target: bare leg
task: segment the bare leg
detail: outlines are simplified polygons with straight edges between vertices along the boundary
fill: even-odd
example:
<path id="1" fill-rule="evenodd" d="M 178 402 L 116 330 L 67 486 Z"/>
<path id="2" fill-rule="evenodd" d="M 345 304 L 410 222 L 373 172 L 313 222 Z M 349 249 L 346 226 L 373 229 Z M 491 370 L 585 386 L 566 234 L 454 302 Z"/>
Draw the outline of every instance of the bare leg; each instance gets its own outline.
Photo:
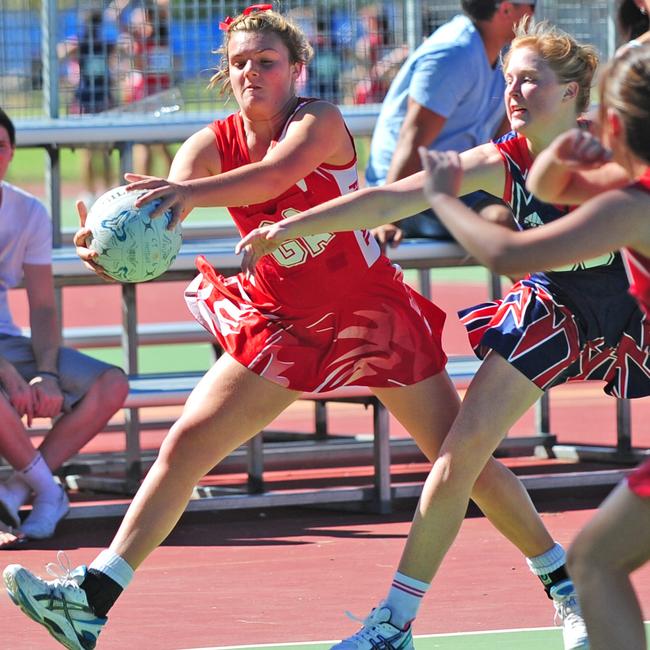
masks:
<path id="1" fill-rule="evenodd" d="M 545 527 L 523 485 L 511 471 L 494 458 L 490 456 L 472 491 L 472 498 L 496 528 L 529 558 L 540 555 L 550 549 L 554 542 Z M 374 391 L 390 411 L 410 433 L 427 457 L 433 462 L 437 457 L 441 446 L 460 408 L 460 400 L 448 374 L 444 372 L 411 386 L 387 389 L 378 389 Z"/>
<path id="2" fill-rule="evenodd" d="M 624 482 L 607 498 L 595 516 L 579 534 L 571 546 L 568 556 L 568 566 L 577 589 L 590 640 L 591 650 L 645 650 L 647 646 L 642 614 L 629 574 L 650 560 L 650 501 L 641 498 L 632 492 Z"/>
<path id="3" fill-rule="evenodd" d="M 537 387 L 497 354 L 491 353 L 483 363 L 467 391 L 461 410 L 442 446 L 439 454 L 425 483 L 399 567 L 399 571 L 423 582 L 430 582 L 457 534 L 464 517 L 474 484 L 506 431 L 542 394 Z"/>
<path id="4" fill-rule="evenodd" d="M 164 540 L 174 527 L 188 503 L 193 488 L 200 479 L 229 453 L 256 434 L 301 395 L 262 378 L 250 371 L 227 355 L 223 355 L 199 383 L 190 396 L 178 421 L 174 424 L 162 445 L 157 459 L 138 491 L 110 547 L 113 552 L 121 556 L 134 570 Z"/>
<path id="5" fill-rule="evenodd" d="M 36 455 L 36 451 L 26 431 L 22 421 L 13 407 L 4 394 L 0 392 L 0 453 L 13 468 L 20 470 L 29 465 Z"/>
<path id="6" fill-rule="evenodd" d="M 114 414 L 121 408 L 128 393 L 128 380 L 122 371 L 116 368 L 107 370 L 99 377 L 79 403 L 68 413 L 59 418 L 42 443 L 39 449 L 51 470 L 55 470 L 76 453 L 103 428 Z"/>

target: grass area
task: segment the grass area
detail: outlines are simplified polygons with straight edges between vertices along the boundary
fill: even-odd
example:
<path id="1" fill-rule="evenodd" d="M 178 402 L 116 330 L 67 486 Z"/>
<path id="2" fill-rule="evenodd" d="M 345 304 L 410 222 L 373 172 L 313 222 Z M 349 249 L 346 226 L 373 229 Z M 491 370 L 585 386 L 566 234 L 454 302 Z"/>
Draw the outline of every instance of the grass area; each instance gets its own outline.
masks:
<path id="1" fill-rule="evenodd" d="M 138 350 L 138 365 L 140 373 L 149 373 L 174 371 L 183 372 L 206 371 L 214 362 L 214 354 L 212 348 L 209 344 L 197 343 L 199 344 L 179 344 L 162 346 L 140 346 Z M 91 356 L 123 368 L 124 358 L 121 348 L 89 348 L 82 351 Z"/>

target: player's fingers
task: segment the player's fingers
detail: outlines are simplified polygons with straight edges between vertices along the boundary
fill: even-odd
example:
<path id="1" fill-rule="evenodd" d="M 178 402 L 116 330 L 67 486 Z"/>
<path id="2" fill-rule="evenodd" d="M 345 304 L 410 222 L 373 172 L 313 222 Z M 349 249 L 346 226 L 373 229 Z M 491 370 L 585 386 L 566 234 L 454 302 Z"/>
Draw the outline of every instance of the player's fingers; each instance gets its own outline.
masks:
<path id="1" fill-rule="evenodd" d="M 431 154 L 427 148 L 423 146 L 418 147 L 418 151 L 423 168 L 425 171 L 429 172 L 433 166 Z"/>
<path id="2" fill-rule="evenodd" d="M 181 204 L 177 204 L 171 207 L 171 218 L 167 226 L 166 230 L 174 230 L 181 220 L 183 210 Z"/>
<path id="3" fill-rule="evenodd" d="M 146 190 L 135 199 L 134 203 L 135 207 L 139 208 L 148 203 L 165 196 L 171 191 L 170 187 L 166 182 L 165 185 L 156 185 L 155 187 L 139 188 L 141 190 Z"/>
<path id="4" fill-rule="evenodd" d="M 154 195 L 152 192 L 153 198 L 146 202 L 150 202 L 156 199 L 160 199 L 160 201 L 150 213 L 151 218 L 157 218 L 161 216 L 170 209 L 175 210 L 181 207 L 181 203 L 178 196 L 174 193 L 168 194 L 160 193 Z"/>
<path id="5" fill-rule="evenodd" d="M 79 217 L 80 225 L 84 228 L 87 216 L 87 207 L 82 200 L 78 200 L 75 205 L 76 205 L 77 212 Z"/>
<path id="6" fill-rule="evenodd" d="M 76 247 L 80 247 L 87 248 L 89 238 L 92 236 L 92 231 L 88 228 L 82 227 L 76 231 L 73 237 L 73 243 Z"/>
<path id="7" fill-rule="evenodd" d="M 131 172 L 126 172 L 124 175 L 124 179 L 128 181 L 130 185 L 127 185 L 127 191 L 131 190 L 134 184 L 137 184 L 144 181 L 157 178 L 157 177 L 147 175 L 143 175 Z"/>
<path id="8" fill-rule="evenodd" d="M 254 237 L 256 233 L 257 228 L 256 230 L 250 232 L 243 237 L 235 246 L 235 254 L 239 254 L 242 253 L 246 254 L 246 249 L 251 241 Z"/>
<path id="9" fill-rule="evenodd" d="M 397 248 L 403 240 L 404 236 L 404 232 L 401 228 L 396 228 L 392 235 L 391 248 Z"/>

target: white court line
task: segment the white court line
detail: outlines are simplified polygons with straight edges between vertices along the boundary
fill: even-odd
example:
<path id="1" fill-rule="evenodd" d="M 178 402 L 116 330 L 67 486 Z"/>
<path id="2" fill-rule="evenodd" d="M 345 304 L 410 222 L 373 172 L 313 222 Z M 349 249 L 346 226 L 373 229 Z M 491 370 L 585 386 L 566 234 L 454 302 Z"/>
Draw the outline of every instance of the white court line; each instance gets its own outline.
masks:
<path id="1" fill-rule="evenodd" d="M 326 640 L 306 642 L 294 642 L 290 641 L 282 643 L 264 644 L 251 644 L 231 646 L 215 646 L 199 648 L 187 648 L 179 650 L 239 650 L 253 648 L 287 648 L 320 645 L 330 643 L 338 643 L 340 639 L 334 640 Z M 524 628 L 493 630 L 466 632 L 446 633 L 414 636 L 414 640 L 421 639 L 428 639 L 445 637 L 464 636 L 495 634 L 500 634 L 554 630 L 561 631 L 561 627 L 539 627 L 535 628 Z"/>

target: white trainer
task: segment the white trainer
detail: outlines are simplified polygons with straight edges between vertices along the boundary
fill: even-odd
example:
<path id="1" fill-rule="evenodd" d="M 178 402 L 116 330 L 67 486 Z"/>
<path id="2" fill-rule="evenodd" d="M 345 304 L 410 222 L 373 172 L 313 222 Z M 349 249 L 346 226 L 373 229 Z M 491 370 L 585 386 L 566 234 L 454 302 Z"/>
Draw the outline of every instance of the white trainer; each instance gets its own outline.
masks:
<path id="1" fill-rule="evenodd" d="M 354 618 L 363 623 L 363 627 L 355 634 L 335 645 L 329 650 L 414 650 L 411 625 L 409 624 L 406 629 L 402 629 L 391 623 L 391 611 L 388 607 L 380 605 L 372 610 L 368 617 L 364 620 Z"/>
<path id="2" fill-rule="evenodd" d="M 553 600 L 556 612 L 556 622 L 560 620 L 563 630 L 564 650 L 587 650 L 590 646 L 586 626 L 584 621 L 574 585 L 571 580 L 564 580 L 551 588 L 550 593 Z"/>
<path id="3" fill-rule="evenodd" d="M 62 645 L 69 650 L 93 650 L 97 642 L 97 638 L 108 619 L 96 616 L 87 602 L 86 593 L 78 586 L 83 582 L 86 572 L 86 566 L 80 566 L 71 572 L 64 553 L 60 550 L 57 556 L 63 573 L 52 563 L 48 564 L 47 571 L 56 578 L 51 581 L 42 580 L 20 565 L 15 564 L 7 566 L 3 573 L 3 579 L 10 598 L 26 615 L 46 628 L 49 633 Z"/>
<path id="4" fill-rule="evenodd" d="M 42 498 L 36 497 L 33 502 L 31 512 L 20 527 L 20 531 L 27 537 L 33 539 L 45 539 L 53 536 L 59 522 L 66 516 L 69 511 L 69 500 L 65 491 L 61 486 L 59 486 L 54 500 L 47 500 Z"/>

